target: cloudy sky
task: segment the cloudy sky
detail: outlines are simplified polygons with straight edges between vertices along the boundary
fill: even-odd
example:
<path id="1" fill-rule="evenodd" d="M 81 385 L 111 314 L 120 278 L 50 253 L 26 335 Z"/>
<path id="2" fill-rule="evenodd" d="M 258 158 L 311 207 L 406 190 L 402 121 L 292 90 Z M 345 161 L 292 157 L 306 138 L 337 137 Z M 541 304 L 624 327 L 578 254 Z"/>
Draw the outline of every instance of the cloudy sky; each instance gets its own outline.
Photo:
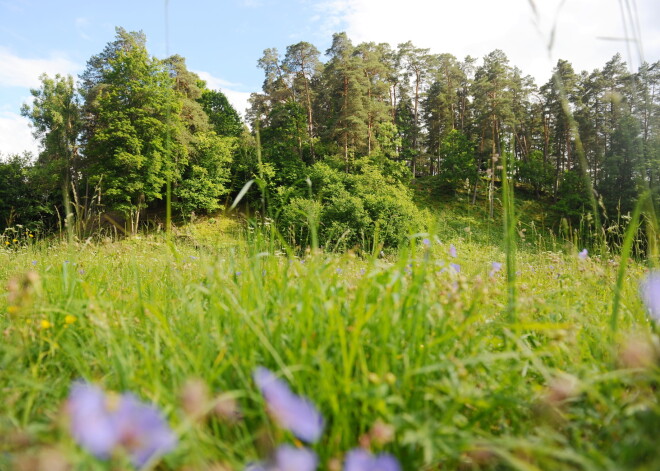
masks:
<path id="1" fill-rule="evenodd" d="M 221 89 L 239 111 L 244 110 L 249 93 L 259 90 L 264 76 L 255 64 L 265 48 L 276 47 L 284 53 L 286 46 L 303 40 L 313 43 L 323 52 L 330 46 L 332 32 L 346 31 L 355 44 L 362 41 L 388 42 L 393 45 L 409 40 L 436 53 L 449 52 L 461 59 L 467 55 L 481 57 L 497 48 L 502 49 L 514 65 L 536 78 L 538 84 L 548 81 L 554 63 L 559 58 L 570 60 L 576 70 L 592 70 L 600 67 L 617 52 L 636 68 L 640 60 L 640 51 L 648 62 L 660 61 L 660 2 L 655 0 L 170 0 L 0 0 L 0 154 L 38 149 L 25 119 L 20 117 L 21 104 L 30 100 L 30 87 L 38 87 L 40 73 L 79 75 L 89 57 L 102 51 L 105 44 L 113 40 L 115 26 L 146 32 L 150 52 L 158 57 L 176 53 L 185 57 L 189 68 L 197 72 L 213 88 Z M 636 43 L 622 41 L 626 38 L 642 39 Z"/>

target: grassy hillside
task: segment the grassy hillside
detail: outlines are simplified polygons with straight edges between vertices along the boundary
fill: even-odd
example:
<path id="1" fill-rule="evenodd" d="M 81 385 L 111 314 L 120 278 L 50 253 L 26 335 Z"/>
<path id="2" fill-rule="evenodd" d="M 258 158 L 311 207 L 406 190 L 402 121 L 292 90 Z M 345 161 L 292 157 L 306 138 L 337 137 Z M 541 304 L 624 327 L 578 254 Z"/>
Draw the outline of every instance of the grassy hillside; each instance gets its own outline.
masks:
<path id="1" fill-rule="evenodd" d="M 358 446 L 395 455 L 405 470 L 432 469 L 609 470 L 660 468 L 657 431 L 660 426 L 658 340 L 637 292 L 645 268 L 632 262 L 623 281 L 618 330 L 612 331 L 609 320 L 619 259 L 586 258 L 529 228 L 515 262 L 516 305 L 508 305 L 505 269 L 501 240 L 501 223 L 483 221 L 483 208 L 457 203 L 436 207 L 438 233 L 415 236 L 396 256 L 360 258 L 351 253 L 290 256 L 268 244 L 268 237 L 220 217 L 181 228 L 170 241 L 159 235 L 66 246 L 45 241 L 0 251 L 0 282 L 9 289 L 0 299 L 0 438 L 0 469 L 54 469 L 52 463 L 88 470 L 131 469 L 129 452 L 136 442 L 121 445 L 108 461 L 96 457 L 71 437 L 66 401 L 73 382 L 82 379 L 110 391 L 129 391 L 160 409 L 176 435 L 179 444 L 162 458 L 146 464 L 144 469 L 180 470 L 245 469 L 247 463 L 266 459 L 278 444 L 304 445 L 268 413 L 252 372 L 264 365 L 288 383 L 294 393 L 310 398 L 322 414 L 326 425 L 319 441 L 311 446 L 319 456 L 319 469 L 341 469 L 346 452 Z"/>

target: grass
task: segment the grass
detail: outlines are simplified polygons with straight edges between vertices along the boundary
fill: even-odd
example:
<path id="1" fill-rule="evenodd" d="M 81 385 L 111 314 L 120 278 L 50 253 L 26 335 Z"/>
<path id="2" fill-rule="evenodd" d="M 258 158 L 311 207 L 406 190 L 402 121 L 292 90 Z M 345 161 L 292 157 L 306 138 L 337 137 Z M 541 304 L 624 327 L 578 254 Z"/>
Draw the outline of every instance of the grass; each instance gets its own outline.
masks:
<path id="1" fill-rule="evenodd" d="M 260 237 L 221 217 L 188 226 L 171 243 L 159 235 L 66 246 L 43 241 L 0 252 L 0 281 L 9 288 L 0 301 L 0 438 L 0 469 L 20 469 L 33 458 L 52 452 L 78 470 L 123 469 L 121 456 L 108 464 L 87 454 L 70 439 L 63 406 L 73 380 L 83 378 L 114 391 L 130 391 L 160 407 L 179 436 L 178 449 L 164 457 L 155 469 L 244 469 L 247 463 L 265 457 L 276 443 L 296 441 L 269 418 L 251 375 L 258 365 L 266 366 L 288 381 L 295 392 L 311 399 L 321 410 L 328 424 L 320 442 L 314 446 L 323 469 L 333 469 L 346 452 L 360 443 L 397 455 L 405 470 L 430 469 L 609 470 L 660 468 L 657 431 L 660 426 L 658 344 L 638 295 L 638 282 L 646 268 L 631 260 L 618 286 L 618 330 L 613 333 L 609 324 L 619 259 L 578 259 L 575 249 L 562 253 L 556 243 L 522 245 L 516 256 L 516 319 L 509 319 L 506 269 L 491 274 L 493 261 L 505 262 L 506 254 L 478 225 L 465 232 L 456 221 L 465 215 L 446 213 L 437 218 L 456 222 L 456 230 L 440 229 L 428 248 L 416 237 L 394 257 L 362 259 L 352 254 L 309 253 L 299 259 L 273 249 Z M 195 379 L 207 385 L 212 394 L 202 408 L 212 409 L 214 397 L 233 398 L 241 409 L 240 421 L 229 421 L 212 414 L 200 421 L 186 414 L 181 395 Z M 377 421 L 394 426 L 394 441 L 380 445 L 369 432 Z M 451 243 L 458 249 L 455 260 L 447 254 Z M 459 274 L 449 263 L 460 264 Z"/>

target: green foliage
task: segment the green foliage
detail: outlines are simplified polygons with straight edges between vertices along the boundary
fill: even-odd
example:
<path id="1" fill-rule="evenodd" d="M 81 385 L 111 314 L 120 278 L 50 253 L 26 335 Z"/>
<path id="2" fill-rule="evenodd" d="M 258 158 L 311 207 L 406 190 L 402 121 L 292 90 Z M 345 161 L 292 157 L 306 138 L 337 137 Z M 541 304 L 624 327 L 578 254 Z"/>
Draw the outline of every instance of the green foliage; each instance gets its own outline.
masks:
<path id="1" fill-rule="evenodd" d="M 221 91 L 205 89 L 199 100 L 208 119 L 216 133 L 220 136 L 224 136 L 239 137 L 243 130 L 243 125 L 238 114 Z"/>
<path id="2" fill-rule="evenodd" d="M 310 168 L 309 175 L 312 185 L 313 199 L 298 197 L 292 201 L 293 207 L 284 209 L 279 220 L 279 225 L 283 233 L 296 235 L 295 242 L 299 244 L 308 239 L 310 218 L 319 225 L 319 244 L 333 248 L 337 243 L 344 247 L 360 246 L 367 249 L 377 240 L 387 248 L 396 248 L 406 235 L 424 230 L 426 221 L 424 216 L 413 203 L 410 191 L 398 181 L 384 176 L 377 168 L 367 163 L 362 164 L 356 173 L 349 174 L 333 168 L 324 163 L 318 163 Z M 308 217 L 304 217 L 305 207 L 312 211 Z M 304 235 L 302 240 L 298 238 L 298 234 Z"/>
<path id="3" fill-rule="evenodd" d="M 263 161 L 272 164 L 275 171 L 274 178 L 270 183 L 274 186 L 290 186 L 303 177 L 305 168 L 304 156 L 309 154 L 309 146 L 305 143 L 307 139 L 307 120 L 304 108 L 300 105 L 292 101 L 285 102 L 287 103 L 275 105 L 267 117 L 267 122 L 261 131 L 261 138 Z"/>
<path id="4" fill-rule="evenodd" d="M 566 218 L 574 224 L 577 225 L 585 214 L 589 214 L 591 206 L 590 196 L 579 168 L 573 168 L 562 175 L 558 189 L 559 198 L 553 208 L 561 217 Z"/>
<path id="5" fill-rule="evenodd" d="M 235 138 L 229 137 L 219 137 L 212 131 L 204 133 L 197 133 L 191 146 L 191 153 L 189 157 L 189 164 L 186 168 L 179 183 L 174 190 L 175 200 L 172 205 L 184 215 L 189 215 L 195 211 L 211 212 L 221 207 L 219 198 L 229 191 L 228 184 L 230 180 L 230 171 L 232 160 L 232 154 L 235 147 Z"/>
<path id="6" fill-rule="evenodd" d="M 478 169 L 476 165 L 474 144 L 460 131 L 453 129 L 443 138 L 439 148 L 440 161 L 439 176 L 441 187 L 455 191 L 459 186 L 464 185 L 467 180 L 470 186 L 475 184 L 478 177 Z"/>
<path id="7" fill-rule="evenodd" d="M 596 257 L 584 259 L 554 251 L 517 252 L 520 286 L 516 323 L 506 322 L 507 286 L 503 270 L 488 274 L 506 256 L 497 245 L 471 243 L 463 233 L 409 245 L 396 255 L 371 258 L 315 253 L 302 258 L 281 256 L 266 231 L 231 241 L 229 223 L 220 217 L 180 229 L 184 235 L 173 243 L 155 236 L 82 245 L 70 251 L 44 242 L 0 252 L 0 285 L 10 287 L 0 299 L 0 364 L 0 386 L 7 396 L 0 403 L 1 469 L 17 469 L 17 463 L 34 463 L 35 457 L 62 458 L 73 468 L 95 471 L 126 468 L 119 453 L 103 461 L 82 450 L 69 435 L 65 405 L 73 379 L 84 379 L 112 391 L 132 393 L 159 408 L 178 435 L 178 447 L 153 465 L 161 470 L 208 469 L 219 464 L 239 470 L 265 457 L 262 443 L 291 443 L 291 437 L 267 411 L 251 376 L 256 366 L 267 366 L 320 409 L 327 423 L 320 442 L 312 446 L 319 456 L 319 469 L 329 468 L 366 436 L 381 438 L 372 429 L 376 423 L 393 427 L 393 442 L 372 442 L 375 451 L 392 453 L 401 461 L 403 470 L 471 468 L 478 461 L 483 469 L 616 470 L 658 469 L 660 456 L 655 433 L 659 425 L 657 336 L 638 297 L 638 281 L 647 269 L 631 261 L 620 284 L 622 307 L 616 339 L 610 340 L 609 309 L 617 273 L 616 265 Z M 449 262 L 461 264 L 461 273 L 444 269 Z M 456 259 L 446 255 L 451 243 L 458 249 Z M 324 170 L 329 184 L 343 180 Z M 306 201 L 294 201 L 302 211 L 308 208 Z"/>
<path id="8" fill-rule="evenodd" d="M 87 123 L 86 157 L 89 179 L 96 184 L 102 182 L 104 202 L 108 208 L 131 216 L 136 230 L 139 212 L 150 202 L 161 199 L 168 175 L 175 176 L 180 171 L 178 167 L 185 163 L 183 159 L 183 150 L 175 144 L 172 133 L 177 126 L 181 104 L 173 90 L 173 81 L 164 65 L 156 59 L 149 57 L 146 48 L 136 35 L 118 29 L 117 36 L 125 46 L 111 52 L 99 71 L 94 89 L 86 93 L 86 106 L 90 113 Z"/>
<path id="9" fill-rule="evenodd" d="M 39 199 L 39 193 L 36 189 L 36 185 L 32 178 L 33 168 L 31 162 L 32 155 L 30 153 L 8 155 L 5 159 L 0 156 L 0 230 L 18 224 L 34 226 L 40 222 L 41 213 L 44 209 L 41 205 Z"/>
<path id="10" fill-rule="evenodd" d="M 527 159 L 516 161 L 516 170 L 517 178 L 523 183 L 530 185 L 538 195 L 545 191 L 551 190 L 554 179 L 554 170 L 550 162 L 544 161 L 542 152 L 536 150 L 531 152 Z"/>

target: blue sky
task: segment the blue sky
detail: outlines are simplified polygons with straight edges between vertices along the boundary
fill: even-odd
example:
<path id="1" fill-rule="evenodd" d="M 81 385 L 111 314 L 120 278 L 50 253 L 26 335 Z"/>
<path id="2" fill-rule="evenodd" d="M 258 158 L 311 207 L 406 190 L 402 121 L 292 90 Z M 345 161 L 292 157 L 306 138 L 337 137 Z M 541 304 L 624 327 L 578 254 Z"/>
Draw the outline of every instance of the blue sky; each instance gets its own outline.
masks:
<path id="1" fill-rule="evenodd" d="M 161 58 L 168 52 L 185 56 L 189 69 L 199 73 L 212 88 L 222 89 L 239 111 L 243 111 L 249 93 L 259 90 L 264 76 L 255 64 L 265 48 L 276 47 L 283 53 L 288 45 L 304 40 L 313 43 L 322 53 L 329 46 L 333 32 L 346 31 L 354 41 L 385 41 L 394 45 L 409 40 L 436 53 L 449 52 L 461 58 L 468 54 L 481 57 L 496 48 L 504 49 L 513 64 L 535 77 L 538 83 L 546 81 L 557 58 L 569 59 L 577 70 L 599 68 L 618 50 L 636 66 L 638 61 L 636 53 L 629 55 L 624 42 L 601 38 L 631 36 L 624 26 L 628 14 L 620 5 L 635 4 L 646 60 L 660 60 L 660 1 L 651 0 L 405 0 L 168 0 L 11 0 L 0 0 L 0 154 L 37 149 L 26 122 L 19 114 L 20 106 L 30 98 L 29 87 L 38 87 L 39 74 L 69 73 L 75 76 L 83 70 L 89 57 L 100 52 L 114 37 L 115 26 L 146 32 L 150 53 Z M 553 48 L 548 52 L 547 44 L 553 27 L 556 31 Z M 169 34 L 166 42 L 165 12 L 167 3 Z"/>

